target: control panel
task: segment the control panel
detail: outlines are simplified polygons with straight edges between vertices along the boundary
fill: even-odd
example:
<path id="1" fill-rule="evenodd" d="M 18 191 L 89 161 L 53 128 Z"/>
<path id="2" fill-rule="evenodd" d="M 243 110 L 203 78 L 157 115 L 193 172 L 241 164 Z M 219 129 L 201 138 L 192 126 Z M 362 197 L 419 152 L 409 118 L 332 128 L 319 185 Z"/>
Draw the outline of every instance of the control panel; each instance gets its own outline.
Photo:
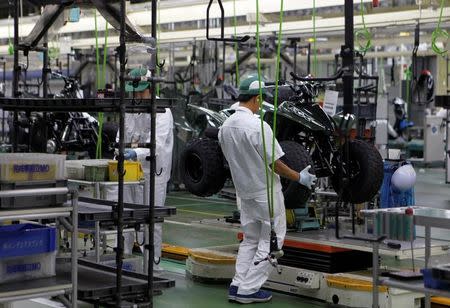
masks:
<path id="1" fill-rule="evenodd" d="M 317 272 L 310 271 L 304 270 L 302 269 L 297 271 L 295 279 L 294 284 L 299 286 L 299 287 L 311 289 L 319 289 L 320 287 L 320 278 L 321 274 Z"/>

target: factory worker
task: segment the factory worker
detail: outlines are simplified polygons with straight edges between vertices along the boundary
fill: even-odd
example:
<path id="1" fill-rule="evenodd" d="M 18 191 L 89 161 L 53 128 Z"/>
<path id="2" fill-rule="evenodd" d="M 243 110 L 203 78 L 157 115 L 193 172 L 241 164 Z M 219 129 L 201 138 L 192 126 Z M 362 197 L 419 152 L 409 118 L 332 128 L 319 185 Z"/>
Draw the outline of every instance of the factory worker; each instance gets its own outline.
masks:
<path id="1" fill-rule="evenodd" d="M 174 141 L 173 132 L 174 124 L 172 114 L 170 109 L 166 108 L 165 113 L 157 113 L 156 120 L 156 173 L 155 184 L 155 207 L 163 207 L 166 199 L 167 185 L 170 179 L 172 163 L 172 154 Z M 134 145 L 150 143 L 151 137 L 151 115 L 148 113 L 127 113 L 125 117 L 125 143 Z M 149 186 L 150 180 L 150 162 L 146 159 L 150 154 L 150 149 L 146 147 L 126 148 L 124 154 L 125 160 L 131 160 L 141 162 L 147 184 L 148 196 L 150 196 Z M 138 84 L 131 82 L 126 83 L 126 90 L 134 99 L 151 98 L 150 82 L 144 81 L 140 81 Z M 130 203 L 143 204 L 144 198 L 144 193 L 142 185 L 124 185 L 124 202 Z M 155 258 L 155 271 L 162 270 L 159 266 L 159 261 L 161 256 L 162 242 L 162 223 L 156 223 L 154 232 L 155 250 L 154 254 Z M 136 68 L 129 73 L 131 77 L 151 76 L 149 70 L 142 68 Z M 133 241 L 130 242 L 129 236 L 125 236 L 125 242 L 126 250 L 133 246 Z M 119 132 L 116 139 L 118 143 Z"/>
<path id="2" fill-rule="evenodd" d="M 263 145 L 260 120 L 253 114 L 259 111 L 259 85 L 258 76 L 251 76 L 241 82 L 238 99 L 240 103 L 235 113 L 225 121 L 219 132 L 219 140 L 223 153 L 229 164 L 232 177 L 237 193 L 241 199 L 241 227 L 244 234 L 243 240 L 240 245 L 236 263 L 236 272 L 229 289 L 229 299 L 241 303 L 266 302 L 271 299 L 271 294 L 260 289 L 268 278 L 273 267 L 268 261 L 263 261 L 269 256 L 271 231 L 270 218 L 268 204 Z M 284 164 L 280 159 L 284 154 L 279 144 L 275 140 L 274 167 L 275 174 L 274 185 L 274 229 L 279 248 L 281 249 L 286 231 L 286 221 L 284 201 L 280 180 L 281 176 L 311 188 L 315 183 L 316 177 L 308 172 L 310 165 L 299 173 L 293 170 Z M 266 152 L 268 161 L 272 162 L 272 139 L 273 133 L 271 127 L 264 121 L 264 131 L 266 143 Z M 265 94 L 264 84 L 262 81 L 263 94 Z"/>

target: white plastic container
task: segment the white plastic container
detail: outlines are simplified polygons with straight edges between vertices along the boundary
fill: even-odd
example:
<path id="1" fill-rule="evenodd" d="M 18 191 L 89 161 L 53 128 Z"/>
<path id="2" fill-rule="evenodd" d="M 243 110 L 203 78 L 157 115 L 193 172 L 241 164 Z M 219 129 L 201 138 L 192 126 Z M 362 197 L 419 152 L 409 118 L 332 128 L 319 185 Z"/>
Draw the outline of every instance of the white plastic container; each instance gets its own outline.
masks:
<path id="1" fill-rule="evenodd" d="M 35 279 L 42 278 L 51 277 L 56 275 L 55 262 L 56 264 L 56 251 L 52 252 L 28 256 L 15 257 L 0 259 L 0 283 Z"/>
<path id="2" fill-rule="evenodd" d="M 66 168 L 66 176 L 68 179 L 77 180 L 84 180 L 85 178 L 85 174 L 84 172 L 85 166 L 107 165 L 109 160 L 105 159 L 91 159 L 89 160 L 67 160 L 65 164 Z"/>
<path id="3" fill-rule="evenodd" d="M 64 155 L 37 153 L 2 153 L 0 156 L 0 181 L 17 182 L 26 181 L 57 180 L 61 180 L 65 179 L 65 166 L 66 156 Z"/>

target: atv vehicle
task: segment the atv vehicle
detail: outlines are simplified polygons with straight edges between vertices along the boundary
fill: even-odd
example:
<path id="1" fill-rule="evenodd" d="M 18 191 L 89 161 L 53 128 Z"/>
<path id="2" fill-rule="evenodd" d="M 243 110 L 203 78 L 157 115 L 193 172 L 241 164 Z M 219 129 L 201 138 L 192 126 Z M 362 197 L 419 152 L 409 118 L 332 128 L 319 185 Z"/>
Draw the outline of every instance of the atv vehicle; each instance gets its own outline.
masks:
<path id="1" fill-rule="evenodd" d="M 98 135 L 98 121 L 93 117 L 87 113 L 81 112 L 55 113 L 49 112 L 33 112 L 29 114 L 23 112 L 18 114 L 17 129 L 17 142 L 20 148 L 34 152 L 51 153 L 59 153 L 64 151 L 71 152 L 87 152 L 90 158 L 95 158 Z M 83 99 L 83 93 L 76 79 L 70 78 L 54 72 L 52 72 L 52 77 L 62 79 L 65 83 L 64 87 L 60 93 L 54 95 L 55 98 L 74 98 Z M 102 138 L 102 143 L 103 153 L 106 158 L 113 158 L 113 152 L 110 148 L 110 144 L 115 142 L 118 126 L 117 124 L 111 122 L 103 123 Z M 10 128 L 14 125 L 12 117 L 9 121 Z M 10 140 L 14 140 L 10 129 Z"/>
<path id="2" fill-rule="evenodd" d="M 342 114 L 333 118 L 327 115 L 321 107 L 312 101 L 317 95 L 320 84 L 307 82 L 302 82 L 294 84 L 287 84 L 280 87 L 280 103 L 277 114 L 277 128 L 276 137 L 286 155 L 280 159 L 295 170 L 300 171 L 308 165 L 312 165 L 317 178 L 330 178 L 333 187 L 336 192 L 341 193 L 343 202 L 360 203 L 371 201 L 380 189 L 383 178 L 383 164 L 381 156 L 375 147 L 362 140 L 349 140 L 346 145 L 339 133 L 339 125 Z M 226 161 L 223 156 L 217 137 L 218 130 L 211 128 L 204 133 L 206 137 L 192 140 L 187 146 L 182 157 L 182 170 L 186 189 L 193 194 L 201 196 L 209 196 L 220 191 L 230 174 Z M 303 207 L 311 195 L 311 191 L 302 185 L 282 178 L 283 190 L 286 208 L 296 208 Z M 264 120 L 272 126 L 273 108 L 265 107 Z"/>

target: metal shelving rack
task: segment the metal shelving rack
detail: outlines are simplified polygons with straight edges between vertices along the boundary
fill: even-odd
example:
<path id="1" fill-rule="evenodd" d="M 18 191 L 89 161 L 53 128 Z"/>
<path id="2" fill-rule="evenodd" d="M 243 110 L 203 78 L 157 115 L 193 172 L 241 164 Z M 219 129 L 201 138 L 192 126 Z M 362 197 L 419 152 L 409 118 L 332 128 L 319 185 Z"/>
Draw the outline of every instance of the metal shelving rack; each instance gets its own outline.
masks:
<path id="1" fill-rule="evenodd" d="M 378 251 L 379 245 L 374 245 L 373 272 L 374 281 L 373 282 L 373 307 L 378 307 L 378 286 L 382 286 L 382 285 L 395 288 L 408 290 L 425 294 L 425 308 L 431 308 L 431 295 L 446 297 L 450 297 L 450 290 L 443 290 L 426 288 L 422 280 L 404 281 L 387 277 L 379 277 Z M 431 228 L 437 228 L 450 230 L 450 210 L 418 207 L 414 208 L 413 224 L 416 226 L 423 226 L 425 229 L 425 268 L 429 268 L 430 264 L 431 248 Z M 375 217 L 376 213 L 383 210 L 365 210 L 363 212 L 366 217 Z M 400 208 L 404 211 L 407 208 Z"/>
<path id="2" fill-rule="evenodd" d="M 57 272 L 55 277 L 37 279 L 26 281 L 21 281 L 0 285 L 0 303 L 5 303 L 15 301 L 28 299 L 45 296 L 58 296 L 66 306 L 77 307 L 78 290 L 77 286 L 78 280 L 77 261 L 78 219 L 78 193 L 67 188 L 48 188 L 44 189 L 35 189 L 0 191 L 0 198 L 29 197 L 38 195 L 65 195 L 69 194 L 71 199 L 71 206 L 62 206 L 41 208 L 21 209 L 4 209 L 0 210 L 0 222 L 15 220 L 46 219 L 55 219 L 59 222 L 58 225 L 66 228 L 71 234 L 71 273 L 70 278 Z M 71 297 L 70 301 L 63 296 L 70 295 Z M 71 223 L 66 219 L 71 217 Z"/>
<path id="3" fill-rule="evenodd" d="M 152 88 L 156 89 L 156 83 L 163 81 L 159 78 L 154 77 L 148 78 L 131 78 L 125 76 L 126 58 L 126 47 L 127 35 L 136 42 L 136 33 L 130 33 L 130 24 L 126 17 L 126 9 L 125 0 L 120 0 L 120 9 L 117 17 L 116 12 L 112 12 L 115 26 L 120 25 L 120 45 L 117 49 L 119 54 L 120 72 L 120 98 L 106 99 L 85 99 L 81 100 L 73 99 L 46 99 L 46 95 L 41 99 L 30 99 L 20 98 L 18 90 L 20 69 L 19 62 L 19 51 L 39 51 L 44 53 L 43 82 L 46 89 L 48 69 L 47 64 L 48 52 L 45 40 L 43 47 L 37 47 L 38 42 L 44 37 L 51 24 L 66 7 L 80 1 L 70 0 L 32 0 L 34 4 L 43 6 L 51 4 L 60 6 L 54 10 L 51 20 L 45 25 L 39 27 L 33 35 L 32 41 L 25 44 L 19 44 L 19 0 L 9 0 L 14 9 L 14 63 L 13 98 L 0 99 L 0 108 L 10 111 L 14 111 L 14 123 L 18 122 L 17 111 L 46 111 L 59 112 L 82 111 L 115 112 L 119 114 L 119 153 L 118 158 L 119 188 L 117 205 L 114 209 L 115 213 L 115 223 L 117 227 L 118 244 L 116 258 L 116 296 L 115 307 L 122 306 L 122 271 L 124 249 L 123 245 L 124 207 L 123 193 L 124 179 L 124 148 L 125 112 L 142 112 L 151 113 L 150 168 L 150 196 L 146 231 L 149 236 L 149 243 L 144 247 L 149 254 L 146 296 L 147 300 L 146 307 L 153 307 L 153 296 L 154 292 L 153 277 L 155 205 L 156 144 L 156 112 L 162 112 L 163 108 L 170 107 L 171 100 L 157 100 L 155 91 L 152 91 L 151 99 L 137 100 L 125 100 L 125 81 L 139 82 L 143 80 L 152 82 Z M 157 0 L 151 0 L 151 37 L 144 42 L 156 45 L 157 27 Z M 107 10 L 107 2 L 95 0 L 84 0 L 83 3 L 90 3 Z M 156 52 L 151 57 L 151 74 L 155 77 L 156 67 Z M 13 150 L 17 150 L 17 143 L 14 142 Z"/>

